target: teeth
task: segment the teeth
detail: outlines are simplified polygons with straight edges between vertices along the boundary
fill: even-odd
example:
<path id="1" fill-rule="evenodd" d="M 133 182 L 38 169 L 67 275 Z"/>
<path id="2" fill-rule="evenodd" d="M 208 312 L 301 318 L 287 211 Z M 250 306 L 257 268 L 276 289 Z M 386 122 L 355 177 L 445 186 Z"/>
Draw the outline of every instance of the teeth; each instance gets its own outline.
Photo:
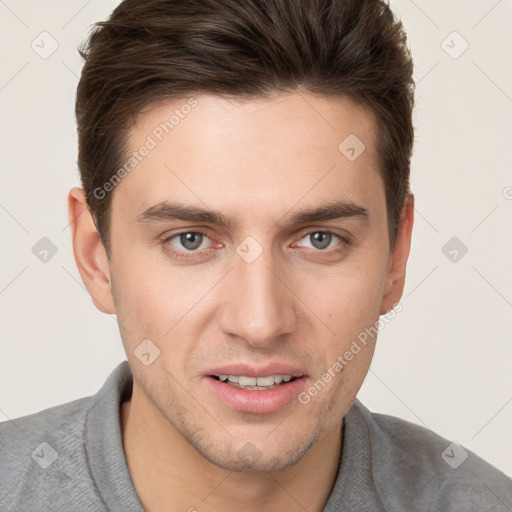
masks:
<path id="1" fill-rule="evenodd" d="M 256 379 L 256 385 L 261 386 L 270 386 L 275 384 L 274 376 L 268 376 L 266 377 L 259 377 Z M 243 384 L 242 382 L 239 383 Z"/>
<path id="2" fill-rule="evenodd" d="M 238 387 L 245 387 L 257 389 L 260 387 L 266 388 L 267 387 L 272 387 L 279 384 L 288 382 L 292 379 L 292 375 L 274 375 L 263 377 L 250 377 L 246 376 L 224 375 L 219 375 L 219 380 L 223 382 L 227 381 L 234 384 L 238 384 L 237 388 Z"/>
<path id="3" fill-rule="evenodd" d="M 238 383 L 242 386 L 255 386 L 257 382 L 257 378 L 244 376 L 239 376 L 237 380 L 238 380 Z"/>

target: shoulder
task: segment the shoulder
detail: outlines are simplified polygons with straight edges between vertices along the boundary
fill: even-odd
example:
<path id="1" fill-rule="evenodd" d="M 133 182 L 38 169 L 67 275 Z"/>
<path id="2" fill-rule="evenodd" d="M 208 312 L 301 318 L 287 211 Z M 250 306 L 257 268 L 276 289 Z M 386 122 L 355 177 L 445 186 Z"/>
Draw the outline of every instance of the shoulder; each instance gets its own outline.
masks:
<path id="1" fill-rule="evenodd" d="M 373 479 L 383 503 L 387 502 L 394 507 L 402 506 L 407 509 L 450 512 L 455 511 L 477 510 L 508 511 L 512 509 L 512 480 L 503 473 L 463 446 L 447 439 L 426 428 L 393 416 L 371 412 L 356 399 L 355 406 L 365 419 L 370 437 Z"/>
<path id="2" fill-rule="evenodd" d="M 77 482 L 90 480 L 86 459 L 84 433 L 85 423 L 91 397 L 85 397 L 32 414 L 0 423 L 0 490 L 1 504 L 7 506 L 7 510 L 15 510 L 20 503 L 28 510 L 37 510 L 42 501 L 53 506 L 56 511 L 59 506 L 69 506 L 70 498 L 73 505 L 82 506 L 84 510 L 91 509 L 91 499 L 78 489 Z"/>

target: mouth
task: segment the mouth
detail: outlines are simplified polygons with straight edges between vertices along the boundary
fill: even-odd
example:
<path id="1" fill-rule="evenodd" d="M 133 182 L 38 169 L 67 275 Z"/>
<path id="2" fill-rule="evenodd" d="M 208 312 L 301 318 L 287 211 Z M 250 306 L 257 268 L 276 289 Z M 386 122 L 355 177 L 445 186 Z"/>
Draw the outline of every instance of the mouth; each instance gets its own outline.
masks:
<path id="1" fill-rule="evenodd" d="M 290 373 L 272 373 L 251 371 L 246 369 L 242 374 L 232 374 L 216 372 L 204 375 L 203 381 L 206 386 L 206 392 L 215 400 L 232 411 L 256 414 L 260 415 L 277 412 L 299 403 L 297 397 L 305 388 L 309 377 L 298 370 L 294 375 Z M 244 375 L 245 372 L 254 374 L 252 375 Z"/>

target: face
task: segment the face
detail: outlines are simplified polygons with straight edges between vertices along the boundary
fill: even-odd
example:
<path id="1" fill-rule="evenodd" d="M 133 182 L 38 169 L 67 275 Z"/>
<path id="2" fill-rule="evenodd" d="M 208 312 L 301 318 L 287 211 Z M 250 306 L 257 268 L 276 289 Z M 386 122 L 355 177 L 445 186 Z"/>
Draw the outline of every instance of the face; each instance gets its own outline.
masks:
<path id="1" fill-rule="evenodd" d="M 295 463 L 326 434 L 340 428 L 342 417 L 351 405 L 367 373 L 376 340 L 368 336 L 365 345 L 357 338 L 394 304 L 388 289 L 392 254 L 389 247 L 384 185 L 378 171 L 375 149 L 376 126 L 372 113 L 344 98 L 328 99 L 309 95 L 287 94 L 268 99 L 238 103 L 207 95 L 179 101 L 154 105 L 141 114 L 131 132 L 131 149 L 138 160 L 113 191 L 110 270 L 115 308 L 136 388 L 199 453 L 218 466 L 237 471 L 275 471 Z M 339 144 L 352 133 L 365 145 L 356 144 L 354 153 Z M 177 109 L 171 130 L 166 124 Z"/>

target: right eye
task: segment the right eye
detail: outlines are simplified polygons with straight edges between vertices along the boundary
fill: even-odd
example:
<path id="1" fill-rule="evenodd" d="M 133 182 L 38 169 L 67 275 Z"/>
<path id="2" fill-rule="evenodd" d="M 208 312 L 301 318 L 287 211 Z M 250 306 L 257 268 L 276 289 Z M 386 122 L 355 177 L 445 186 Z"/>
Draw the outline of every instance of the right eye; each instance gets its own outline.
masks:
<path id="1" fill-rule="evenodd" d="M 199 248 L 205 249 L 205 247 L 201 247 L 203 243 L 208 236 L 204 232 L 191 231 L 187 231 L 172 235 L 164 240 L 165 243 L 170 243 L 174 247 L 178 249 L 182 252 L 197 252 Z"/>

